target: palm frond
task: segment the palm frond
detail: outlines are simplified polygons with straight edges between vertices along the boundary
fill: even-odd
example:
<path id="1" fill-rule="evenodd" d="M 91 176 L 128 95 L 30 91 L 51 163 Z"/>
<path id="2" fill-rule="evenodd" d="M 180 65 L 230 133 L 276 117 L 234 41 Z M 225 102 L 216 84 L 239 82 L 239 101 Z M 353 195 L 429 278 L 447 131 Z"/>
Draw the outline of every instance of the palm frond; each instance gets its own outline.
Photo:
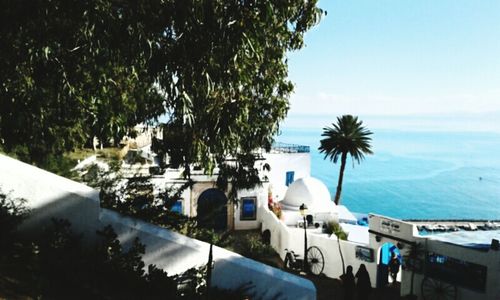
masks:
<path id="1" fill-rule="evenodd" d="M 363 127 L 363 123 L 357 117 L 350 115 L 344 115 L 337 118 L 337 122 L 332 124 L 332 127 L 324 127 L 322 135 L 325 138 L 320 141 L 320 146 L 318 149 L 325 157 L 336 163 L 341 155 L 345 153 L 349 154 L 353 159 L 359 163 L 363 160 L 365 155 L 373 154 L 370 143 L 372 132 Z"/>

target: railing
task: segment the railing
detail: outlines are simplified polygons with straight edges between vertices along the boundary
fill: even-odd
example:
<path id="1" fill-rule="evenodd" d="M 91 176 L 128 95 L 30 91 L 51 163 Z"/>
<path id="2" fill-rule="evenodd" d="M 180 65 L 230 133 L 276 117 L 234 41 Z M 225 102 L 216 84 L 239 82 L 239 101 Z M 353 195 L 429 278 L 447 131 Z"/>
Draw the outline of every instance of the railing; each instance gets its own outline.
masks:
<path id="1" fill-rule="evenodd" d="M 308 146 L 293 144 L 283 143 L 279 142 L 275 142 L 272 146 L 271 151 L 274 151 L 282 153 L 309 153 L 310 151 L 310 147 Z"/>

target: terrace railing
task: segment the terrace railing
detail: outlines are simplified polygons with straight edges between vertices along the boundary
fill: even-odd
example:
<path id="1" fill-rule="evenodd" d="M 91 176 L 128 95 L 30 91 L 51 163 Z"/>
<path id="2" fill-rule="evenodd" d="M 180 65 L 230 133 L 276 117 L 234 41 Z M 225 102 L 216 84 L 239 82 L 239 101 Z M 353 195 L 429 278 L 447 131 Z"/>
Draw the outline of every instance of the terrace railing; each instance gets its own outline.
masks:
<path id="1" fill-rule="evenodd" d="M 281 153 L 308 153 L 310 152 L 310 148 L 311 147 L 302 145 L 285 143 L 277 142 L 275 142 L 272 146 L 271 150 L 273 153 L 273 151 Z"/>

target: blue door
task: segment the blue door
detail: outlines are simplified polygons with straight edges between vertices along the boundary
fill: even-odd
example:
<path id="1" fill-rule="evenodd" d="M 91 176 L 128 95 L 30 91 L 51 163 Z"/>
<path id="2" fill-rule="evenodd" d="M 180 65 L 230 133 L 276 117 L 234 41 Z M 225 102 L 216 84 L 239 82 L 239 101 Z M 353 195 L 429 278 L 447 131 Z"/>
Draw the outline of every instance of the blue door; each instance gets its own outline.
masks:
<path id="1" fill-rule="evenodd" d="M 286 172 L 286 186 L 289 186 L 292 182 L 293 184 L 294 178 L 294 171 L 290 171 Z"/>
<path id="2" fill-rule="evenodd" d="M 223 230 L 227 229 L 227 204 L 228 200 L 224 193 L 217 189 L 213 188 L 205 190 L 199 197 L 197 204 L 197 214 L 198 224 L 204 227 L 208 228 L 212 228 L 216 230 Z"/>

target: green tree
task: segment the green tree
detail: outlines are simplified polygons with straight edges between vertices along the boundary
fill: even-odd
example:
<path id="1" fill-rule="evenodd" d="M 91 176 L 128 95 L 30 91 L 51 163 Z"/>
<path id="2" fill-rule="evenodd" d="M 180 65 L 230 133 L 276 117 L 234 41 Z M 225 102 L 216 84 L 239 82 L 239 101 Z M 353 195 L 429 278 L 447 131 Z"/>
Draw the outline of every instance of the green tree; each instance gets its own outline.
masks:
<path id="1" fill-rule="evenodd" d="M 410 299 L 416 299 L 416 296 L 414 294 L 414 277 L 416 272 L 420 272 L 423 264 L 423 259 L 421 258 L 425 255 L 425 250 L 422 244 L 416 242 L 411 244 L 404 256 L 404 267 L 411 270 L 411 278 L 410 293 L 409 295 Z"/>
<path id="2" fill-rule="evenodd" d="M 0 18 L 4 21 L 0 29 L 0 102 L 2 109 L 0 115 L 0 135 L 5 151 L 18 153 L 21 159 L 38 163 L 43 161 L 49 155 L 59 155 L 63 152 L 88 144 L 94 136 L 105 141 L 113 139 L 117 142 L 129 127 L 153 117 L 162 107 L 162 98 L 152 85 L 154 78 L 146 72 L 146 58 L 142 46 L 146 37 L 140 38 L 146 32 L 141 28 L 148 25 L 137 22 L 143 10 L 131 16 L 132 7 L 122 10 L 117 1 L 9 1 L 0 12 Z M 135 16 L 136 22 L 131 21 Z"/>
<path id="3" fill-rule="evenodd" d="M 286 115 L 293 86 L 287 78 L 287 52 L 303 48 L 303 34 L 318 21 L 322 12 L 316 5 L 318 0 L 291 0 L 279 2 L 244 0 L 129 1 L 111 0 L 80 1 L 72 0 L 34 1 L 21 0 L 5 2 L 0 13 L 0 88 L 0 141 L 5 151 L 19 153 L 24 160 L 40 162 L 49 154 L 58 154 L 88 144 L 95 135 L 102 141 L 117 141 L 137 123 L 164 121 L 163 129 L 166 136 L 176 136 L 175 143 L 163 143 L 164 153 L 173 153 L 179 164 L 187 169 L 190 163 L 197 163 L 210 173 L 217 164 L 238 153 L 250 153 L 258 147 L 269 148 L 279 123 Z"/>
<path id="4" fill-rule="evenodd" d="M 338 205 L 340 201 L 344 173 L 347 157 L 348 155 L 359 163 L 363 160 L 365 154 L 372 154 L 370 142 L 372 138 L 368 137 L 373 133 L 362 126 L 362 121 L 358 120 L 358 118 L 351 115 L 344 115 L 341 117 L 337 117 L 337 123 L 332 124 L 333 127 L 325 127 L 322 136 L 326 137 L 320 141 L 321 145 L 318 149 L 320 152 L 325 154 L 325 159 L 329 157 L 332 162 L 336 164 L 339 158 L 341 163 L 337 187 L 334 202 Z"/>

